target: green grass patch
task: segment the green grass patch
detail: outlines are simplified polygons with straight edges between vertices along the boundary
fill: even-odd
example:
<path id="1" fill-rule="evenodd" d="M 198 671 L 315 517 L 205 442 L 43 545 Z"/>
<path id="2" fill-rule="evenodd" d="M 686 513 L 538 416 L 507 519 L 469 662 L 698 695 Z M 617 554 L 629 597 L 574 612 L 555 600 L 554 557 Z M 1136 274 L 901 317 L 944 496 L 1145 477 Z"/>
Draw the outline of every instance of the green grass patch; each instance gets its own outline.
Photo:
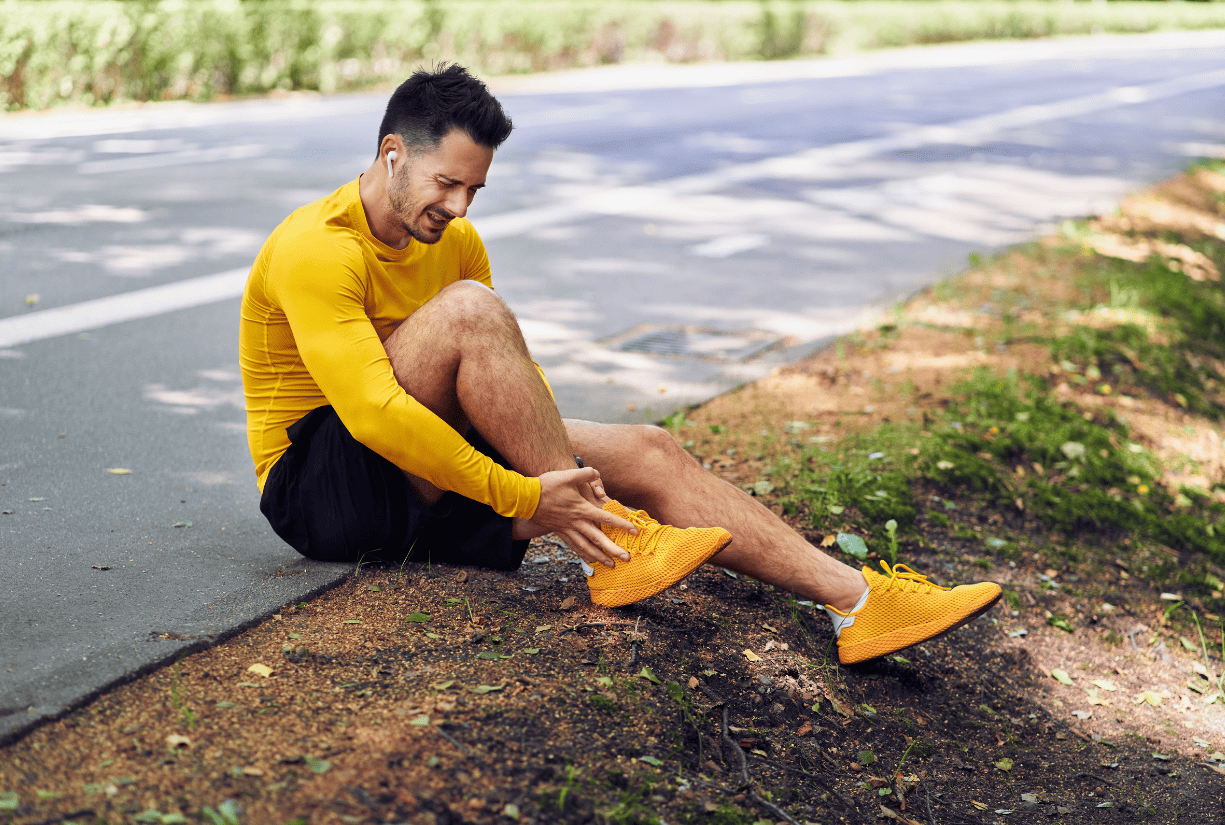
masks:
<path id="1" fill-rule="evenodd" d="M 902 544 L 920 520 L 997 557 L 1017 558 L 1021 547 L 1003 528 L 1035 530 L 1034 520 L 1061 539 L 1052 554 L 1074 562 L 1083 559 L 1082 542 L 1109 546 L 1129 537 L 1139 547 L 1162 545 L 1201 560 L 1190 564 L 1169 559 L 1145 567 L 1152 580 L 1179 584 L 1204 594 L 1221 591 L 1221 581 L 1207 566 L 1225 564 L 1225 507 L 1211 491 L 1188 487 L 1170 490 L 1164 480 L 1168 467 L 1141 445 L 1109 405 L 1080 406 L 1074 391 L 1162 400 L 1177 412 L 1216 422 L 1225 418 L 1225 293 L 1218 282 L 1194 280 L 1157 256 L 1141 264 L 1104 258 L 1084 250 L 1072 226 L 1064 231 L 1076 245 L 1056 250 L 1033 248 L 1019 250 L 1040 268 L 1067 267 L 1080 304 L 1050 311 L 1060 333 L 1025 331 L 1050 347 L 1055 364 L 1041 375 L 1000 374 L 986 369 L 970 374 L 948 391 L 948 406 L 926 417 L 922 435 L 916 425 L 882 424 L 869 433 L 845 437 L 834 450 L 807 449 L 797 463 L 801 469 L 787 478 L 787 506 L 807 513 L 816 527 L 859 533 L 877 555 L 888 559 L 896 550 L 886 526 L 892 519 Z M 1167 243 L 1188 243 L 1225 271 L 1225 244 L 1212 239 L 1184 239 L 1166 232 Z M 974 530 L 963 515 L 987 511 L 1007 516 L 998 536 Z M 1197 163 L 1215 171 L 1223 163 Z"/>

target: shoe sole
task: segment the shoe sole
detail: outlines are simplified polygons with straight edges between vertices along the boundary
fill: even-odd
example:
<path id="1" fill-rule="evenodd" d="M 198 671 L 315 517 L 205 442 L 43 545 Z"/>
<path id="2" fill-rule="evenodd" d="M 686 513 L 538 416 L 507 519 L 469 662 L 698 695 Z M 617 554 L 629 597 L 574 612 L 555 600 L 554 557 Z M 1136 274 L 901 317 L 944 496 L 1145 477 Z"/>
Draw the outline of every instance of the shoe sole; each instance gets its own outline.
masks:
<path id="1" fill-rule="evenodd" d="M 673 586 L 682 580 L 724 548 L 732 541 L 729 536 L 707 553 L 698 558 L 692 565 L 682 569 L 670 571 L 664 579 L 657 579 L 645 585 L 629 588 L 594 590 L 589 587 L 592 604 L 608 607 L 621 607 L 651 597 Z"/>
<path id="2" fill-rule="evenodd" d="M 838 647 L 840 664 L 855 664 L 888 655 L 920 643 L 937 638 L 961 627 L 977 618 L 995 606 L 1002 596 L 1002 590 L 997 587 L 997 591 L 991 599 L 965 616 L 946 626 L 931 622 L 899 629 L 883 635 L 845 648 Z"/>

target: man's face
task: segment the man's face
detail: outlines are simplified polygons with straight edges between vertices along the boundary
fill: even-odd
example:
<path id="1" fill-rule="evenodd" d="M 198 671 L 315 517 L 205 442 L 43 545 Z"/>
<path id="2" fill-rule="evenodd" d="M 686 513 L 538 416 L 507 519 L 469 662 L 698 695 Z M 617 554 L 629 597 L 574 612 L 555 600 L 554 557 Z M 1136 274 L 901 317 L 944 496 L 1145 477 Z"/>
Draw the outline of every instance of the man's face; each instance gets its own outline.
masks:
<path id="1" fill-rule="evenodd" d="M 464 216 L 477 191 L 484 186 L 494 149 L 476 144 L 464 131 L 451 130 L 433 151 L 412 157 L 398 168 L 390 183 L 388 201 L 392 213 L 411 237 L 421 243 L 430 244 L 438 242 L 451 219 Z"/>

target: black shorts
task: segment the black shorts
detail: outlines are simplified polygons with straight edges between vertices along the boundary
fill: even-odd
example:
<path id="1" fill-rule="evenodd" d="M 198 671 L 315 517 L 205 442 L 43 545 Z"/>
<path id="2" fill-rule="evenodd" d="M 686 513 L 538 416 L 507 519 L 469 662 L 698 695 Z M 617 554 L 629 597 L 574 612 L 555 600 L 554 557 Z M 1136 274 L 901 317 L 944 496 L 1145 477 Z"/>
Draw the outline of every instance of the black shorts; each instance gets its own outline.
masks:
<path id="1" fill-rule="evenodd" d="M 314 560 L 338 562 L 380 561 L 400 564 L 403 560 L 514 570 L 520 565 L 529 542 L 511 540 L 512 519 L 497 514 L 491 507 L 448 491 L 433 506 L 422 502 L 397 466 L 354 439 L 330 405 L 315 409 L 287 429 L 291 444 L 269 472 L 259 506 L 277 535 L 303 555 Z M 509 465 L 474 429 L 465 436 L 474 447 L 503 466 Z"/>

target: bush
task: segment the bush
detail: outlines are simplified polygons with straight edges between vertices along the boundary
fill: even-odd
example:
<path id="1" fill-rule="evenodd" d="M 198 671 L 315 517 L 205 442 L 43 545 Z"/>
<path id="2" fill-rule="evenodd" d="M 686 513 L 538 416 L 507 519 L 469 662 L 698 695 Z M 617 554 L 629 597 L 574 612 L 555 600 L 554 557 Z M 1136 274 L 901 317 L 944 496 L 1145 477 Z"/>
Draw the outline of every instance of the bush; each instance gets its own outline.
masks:
<path id="1" fill-rule="evenodd" d="M 1108 5 L 1020 0 L 864 0 L 860 2 L 785 0 L 271 0 L 5 0 L 0 3 L 0 108 L 41 109 L 64 103 L 100 104 L 128 100 L 204 99 L 285 90 L 337 91 L 399 81 L 420 64 L 453 59 L 483 74 L 532 72 L 624 61 L 693 61 L 773 59 L 958 40 L 1225 27 L 1225 4 L 1113 2 Z"/>

